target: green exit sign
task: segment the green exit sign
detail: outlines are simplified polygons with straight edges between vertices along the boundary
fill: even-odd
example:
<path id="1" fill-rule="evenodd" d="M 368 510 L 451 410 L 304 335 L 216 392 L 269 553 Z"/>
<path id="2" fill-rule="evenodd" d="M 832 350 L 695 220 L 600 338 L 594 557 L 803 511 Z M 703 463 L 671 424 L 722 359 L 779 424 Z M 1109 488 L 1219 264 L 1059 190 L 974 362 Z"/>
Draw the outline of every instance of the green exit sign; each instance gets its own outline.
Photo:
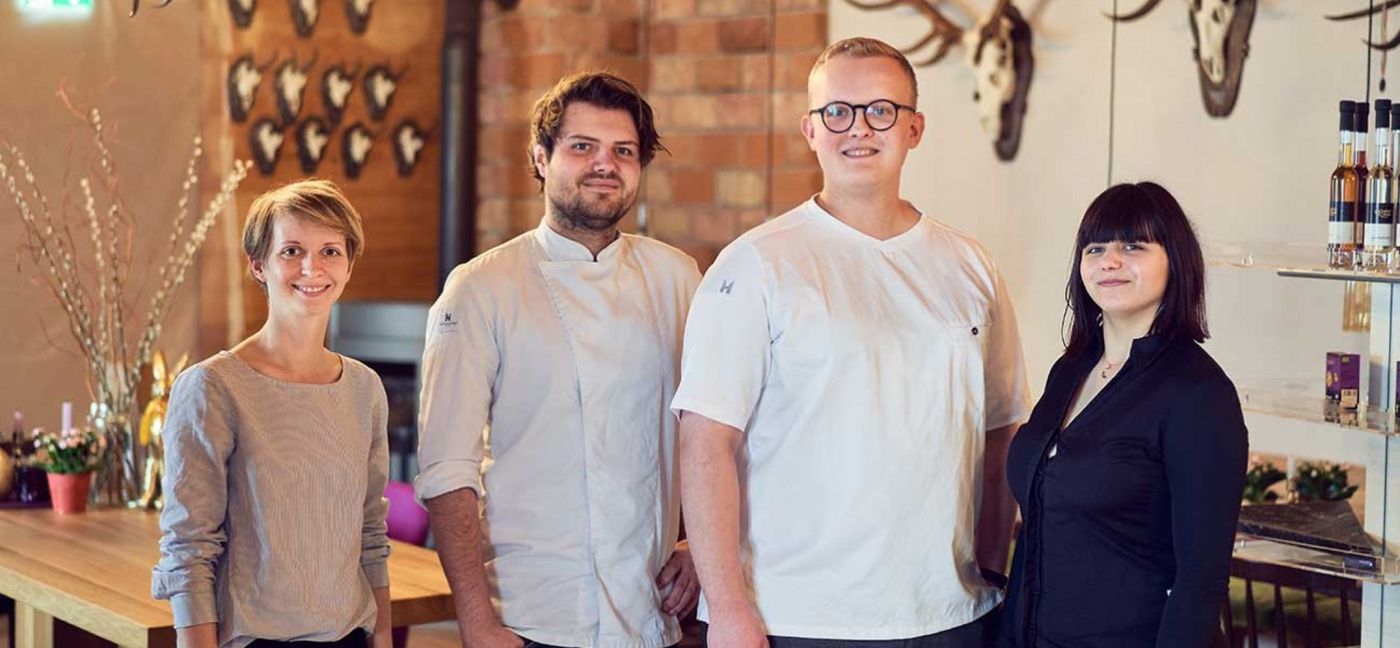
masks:
<path id="1" fill-rule="evenodd" d="M 93 0 L 21 0 L 21 7 L 25 10 L 38 13 L 45 12 L 90 12 L 93 6 Z"/>

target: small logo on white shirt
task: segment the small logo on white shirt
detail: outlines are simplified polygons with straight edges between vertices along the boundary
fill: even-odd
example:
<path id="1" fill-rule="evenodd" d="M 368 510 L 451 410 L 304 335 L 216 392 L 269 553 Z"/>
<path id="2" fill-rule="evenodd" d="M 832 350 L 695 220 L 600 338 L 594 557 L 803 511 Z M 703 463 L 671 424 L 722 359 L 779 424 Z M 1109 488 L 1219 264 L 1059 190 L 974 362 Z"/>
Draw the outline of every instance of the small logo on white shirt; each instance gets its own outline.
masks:
<path id="1" fill-rule="evenodd" d="M 440 333 L 455 332 L 458 326 L 458 319 L 450 312 L 444 312 L 439 321 L 438 327 Z"/>
<path id="2" fill-rule="evenodd" d="M 725 294 L 732 294 L 732 290 L 734 286 L 734 280 L 726 280 L 721 282 L 721 285 L 718 292 Z"/>

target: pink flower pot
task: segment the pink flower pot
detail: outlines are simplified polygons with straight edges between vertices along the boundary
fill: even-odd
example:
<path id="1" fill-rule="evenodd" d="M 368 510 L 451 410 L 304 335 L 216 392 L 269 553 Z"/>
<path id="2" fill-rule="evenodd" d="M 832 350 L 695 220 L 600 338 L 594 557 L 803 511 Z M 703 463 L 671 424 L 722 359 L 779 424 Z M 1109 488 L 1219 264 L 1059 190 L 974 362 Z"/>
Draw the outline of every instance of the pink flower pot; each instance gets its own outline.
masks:
<path id="1" fill-rule="evenodd" d="M 83 473 L 71 474 L 48 473 L 47 477 L 53 509 L 57 514 L 83 513 L 86 509 L 92 477 L 91 471 Z"/>

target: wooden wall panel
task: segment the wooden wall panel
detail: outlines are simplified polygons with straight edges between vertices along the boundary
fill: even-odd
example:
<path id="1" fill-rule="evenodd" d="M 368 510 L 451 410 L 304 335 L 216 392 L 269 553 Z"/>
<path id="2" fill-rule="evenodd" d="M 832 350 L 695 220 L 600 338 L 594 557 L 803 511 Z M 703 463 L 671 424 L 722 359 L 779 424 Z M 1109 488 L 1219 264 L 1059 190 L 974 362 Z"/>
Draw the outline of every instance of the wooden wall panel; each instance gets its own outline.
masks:
<path id="1" fill-rule="evenodd" d="M 303 64 L 315 54 L 299 119 L 286 129 L 275 172 L 267 177 L 254 168 L 237 193 L 236 204 L 215 229 L 204 252 L 202 269 L 201 348 L 206 354 L 229 345 L 256 329 L 265 317 L 265 301 L 258 286 L 247 278 L 238 238 L 249 203 L 263 191 L 305 177 L 297 158 L 295 130 L 308 115 L 327 117 L 320 94 L 321 74 L 331 65 L 360 68 L 349 103 L 315 175 L 338 183 L 365 219 L 366 253 L 357 266 L 343 299 L 431 301 L 436 295 L 441 153 L 435 130 L 440 124 L 440 60 L 445 6 L 441 0 L 375 1 L 366 34 L 356 35 L 350 29 L 341 0 L 321 0 L 319 19 L 309 39 L 296 36 L 289 1 L 260 0 L 249 28 L 235 27 L 224 1 L 207 3 L 201 49 L 203 62 L 202 127 L 209 152 L 202 174 L 206 195 L 212 195 L 221 174 L 237 159 L 252 159 L 247 133 L 262 116 L 276 119 L 275 66 L 265 71 L 247 122 L 232 123 L 224 84 L 230 63 L 247 52 L 261 65 L 275 55 L 279 63 L 295 55 Z M 364 72 L 379 63 L 396 72 L 407 68 L 383 122 L 371 120 L 363 84 Z M 420 162 L 409 177 L 398 176 L 391 140 L 393 128 L 409 117 L 429 131 Z M 355 122 L 364 122 L 375 138 L 368 161 L 357 180 L 346 177 L 340 135 Z"/>

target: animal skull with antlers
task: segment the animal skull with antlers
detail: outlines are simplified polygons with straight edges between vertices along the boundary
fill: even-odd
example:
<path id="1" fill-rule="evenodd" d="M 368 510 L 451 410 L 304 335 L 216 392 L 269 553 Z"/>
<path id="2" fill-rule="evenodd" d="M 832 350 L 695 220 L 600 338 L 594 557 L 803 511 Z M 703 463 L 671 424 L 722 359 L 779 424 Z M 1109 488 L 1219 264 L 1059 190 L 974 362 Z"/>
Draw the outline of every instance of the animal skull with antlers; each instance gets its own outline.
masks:
<path id="1" fill-rule="evenodd" d="M 332 126 L 338 126 L 345 110 L 354 87 L 354 80 L 359 74 L 361 68 L 358 64 L 353 70 L 347 71 L 343 66 L 337 65 L 329 68 L 322 74 L 321 92 L 322 102 Z"/>
<path id="2" fill-rule="evenodd" d="M 1226 117 L 1231 113 L 1238 98 L 1245 60 L 1249 52 L 1248 38 L 1252 27 L 1257 0 L 1185 0 L 1195 45 L 1193 50 L 1204 104 L 1208 114 L 1215 117 Z M 1110 19 L 1120 22 L 1132 22 L 1148 14 L 1159 4 L 1161 0 L 1147 0 L 1140 8 L 1126 14 L 1107 14 Z"/>
<path id="3" fill-rule="evenodd" d="M 1018 9 L 1007 0 L 1001 0 L 971 28 L 963 28 L 944 15 L 935 5 L 938 0 L 846 0 L 860 9 L 876 10 L 902 6 L 910 7 L 930 22 L 931 31 L 920 40 L 901 51 L 911 54 L 932 46 L 932 54 L 916 65 L 923 67 L 933 65 L 942 60 L 955 45 L 964 48 L 964 61 L 976 79 L 973 97 L 983 131 L 992 139 L 996 154 L 1001 161 L 1013 160 L 1018 151 L 1034 66 L 1031 28 Z"/>
<path id="4" fill-rule="evenodd" d="M 367 164 L 367 160 L 374 143 L 373 140 L 374 134 L 361 123 L 354 123 L 342 134 L 342 156 L 345 174 L 348 178 L 355 179 L 359 177 L 363 168 Z"/>
<path id="5" fill-rule="evenodd" d="M 308 82 L 309 72 L 316 62 L 319 56 L 319 52 L 315 51 L 310 59 L 305 65 L 301 65 L 296 55 L 281 65 L 277 71 L 275 84 L 277 101 L 279 114 L 284 124 L 289 124 L 296 120 L 300 114 L 303 102 L 304 91 Z"/>
<path id="6" fill-rule="evenodd" d="M 231 120 L 237 123 L 243 123 L 249 115 L 256 100 L 257 90 L 262 81 L 262 75 L 273 63 L 275 59 L 271 59 L 262 66 L 255 65 L 252 54 L 245 54 L 234 61 L 229 68 L 226 81 L 226 88 Z"/>

